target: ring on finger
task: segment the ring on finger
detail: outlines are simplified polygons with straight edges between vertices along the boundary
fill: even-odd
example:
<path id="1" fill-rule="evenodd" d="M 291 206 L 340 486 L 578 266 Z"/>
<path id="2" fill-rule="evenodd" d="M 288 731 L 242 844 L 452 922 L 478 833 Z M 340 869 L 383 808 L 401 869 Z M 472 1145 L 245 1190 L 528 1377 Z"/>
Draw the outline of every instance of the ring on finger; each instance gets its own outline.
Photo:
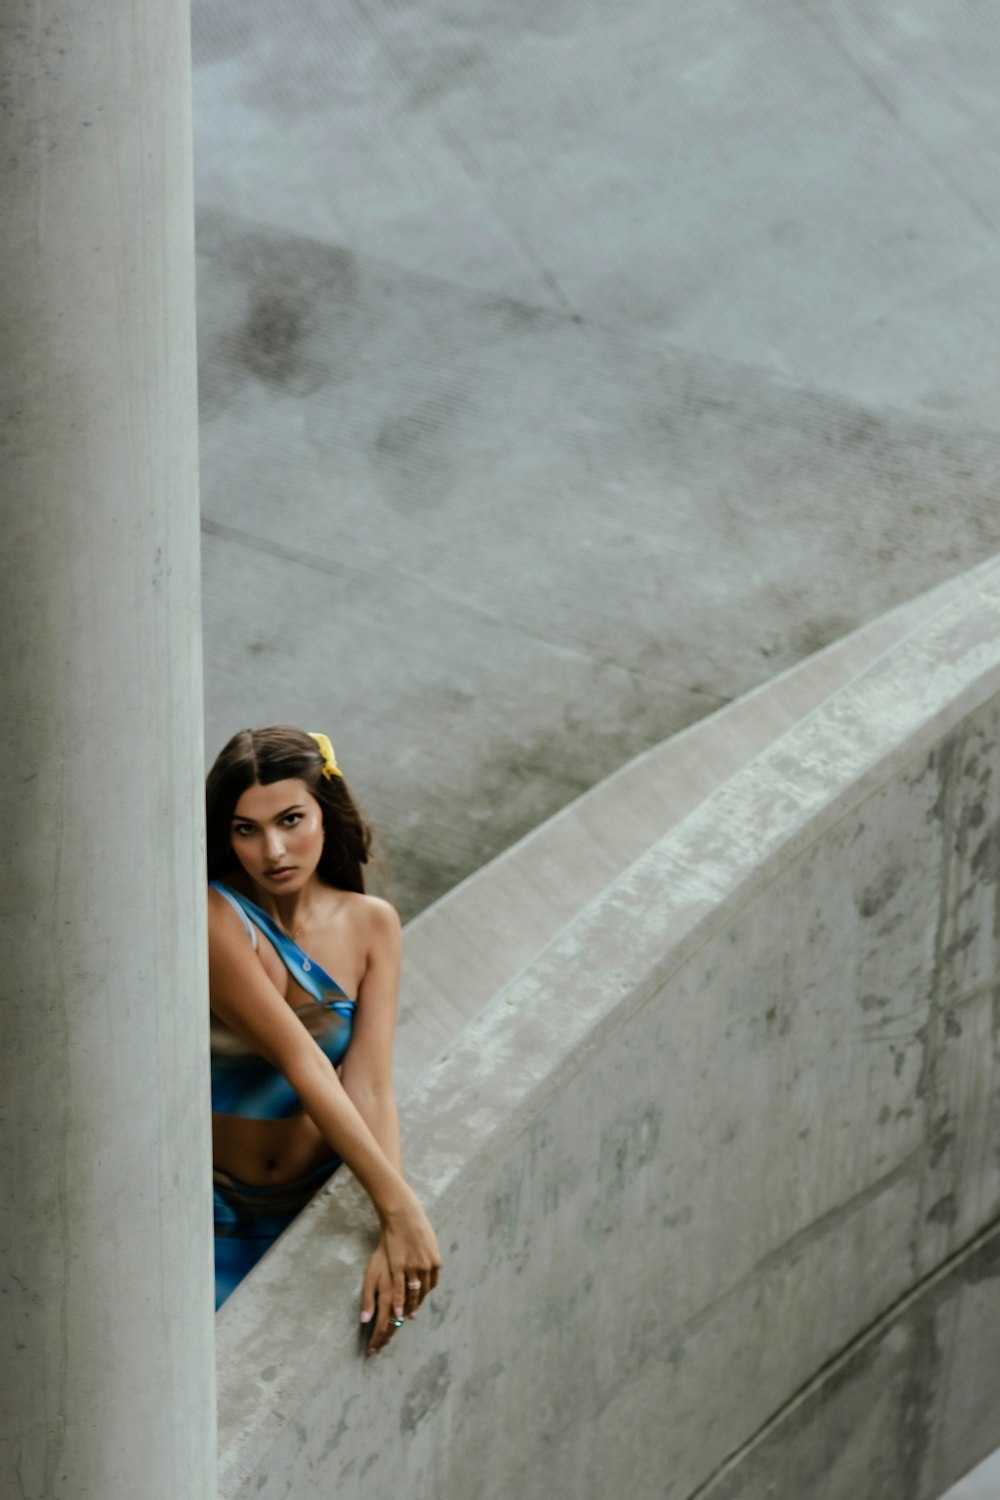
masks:
<path id="1" fill-rule="evenodd" d="M 422 1285 L 421 1280 L 417 1279 L 415 1280 L 411 1280 L 406 1283 L 408 1289 L 413 1290 L 420 1290 Z"/>
<path id="2" fill-rule="evenodd" d="M 390 1327 L 399 1328 L 404 1325 L 404 1319 L 392 1317 L 388 1320 Z"/>

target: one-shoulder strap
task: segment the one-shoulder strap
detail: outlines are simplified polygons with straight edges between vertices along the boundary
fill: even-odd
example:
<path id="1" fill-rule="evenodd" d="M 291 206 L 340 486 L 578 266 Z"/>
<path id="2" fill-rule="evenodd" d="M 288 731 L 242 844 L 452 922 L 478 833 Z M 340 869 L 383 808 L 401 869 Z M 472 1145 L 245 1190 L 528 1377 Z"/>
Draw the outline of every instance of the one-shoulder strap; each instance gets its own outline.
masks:
<path id="1" fill-rule="evenodd" d="M 212 881 L 211 883 L 239 907 L 244 915 L 269 938 L 288 970 L 304 990 L 320 1003 L 329 1004 L 331 1000 L 331 990 L 344 1001 L 354 1004 L 343 988 L 313 959 L 261 908 L 241 892 Z"/>
<path id="2" fill-rule="evenodd" d="M 257 934 L 247 915 L 231 890 L 216 880 L 211 880 L 208 885 L 220 892 L 238 914 L 249 935 L 253 948 L 257 949 Z"/>

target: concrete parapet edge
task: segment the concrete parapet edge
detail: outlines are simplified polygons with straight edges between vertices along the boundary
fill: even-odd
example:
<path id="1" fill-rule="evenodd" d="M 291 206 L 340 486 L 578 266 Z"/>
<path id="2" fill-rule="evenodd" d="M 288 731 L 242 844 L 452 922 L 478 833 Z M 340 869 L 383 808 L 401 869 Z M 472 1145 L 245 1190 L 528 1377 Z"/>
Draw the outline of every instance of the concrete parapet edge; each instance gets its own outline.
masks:
<path id="1" fill-rule="evenodd" d="M 996 568 L 992 559 L 877 618 L 629 762 L 472 875 L 407 924 L 396 1059 L 397 1086 L 401 1096 L 453 1034 L 540 952 L 581 909 L 659 838 L 754 757 L 914 631 Z"/>

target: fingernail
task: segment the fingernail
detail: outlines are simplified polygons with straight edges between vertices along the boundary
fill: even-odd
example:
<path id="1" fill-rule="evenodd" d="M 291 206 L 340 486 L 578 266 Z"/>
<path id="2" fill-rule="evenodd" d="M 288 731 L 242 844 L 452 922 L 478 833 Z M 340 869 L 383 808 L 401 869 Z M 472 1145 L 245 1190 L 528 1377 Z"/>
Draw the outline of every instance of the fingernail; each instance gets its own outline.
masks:
<path id="1" fill-rule="evenodd" d="M 404 1311 L 402 1306 L 397 1306 L 394 1311 L 397 1318 L 402 1317 Z"/>
<path id="2" fill-rule="evenodd" d="M 360 1322 L 364 1324 L 368 1323 L 372 1317 L 371 1311 L 363 1311 L 360 1315 Z"/>

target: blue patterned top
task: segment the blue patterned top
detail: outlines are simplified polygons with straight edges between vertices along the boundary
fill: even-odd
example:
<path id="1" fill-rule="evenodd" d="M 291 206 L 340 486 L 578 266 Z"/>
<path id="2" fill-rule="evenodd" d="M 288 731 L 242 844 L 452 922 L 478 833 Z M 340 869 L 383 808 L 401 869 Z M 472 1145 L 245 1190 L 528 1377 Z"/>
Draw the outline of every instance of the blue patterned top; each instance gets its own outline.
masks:
<path id="1" fill-rule="evenodd" d="M 239 913 L 253 945 L 257 948 L 257 928 L 269 938 L 294 980 L 312 997 L 306 1004 L 295 1007 L 296 1014 L 335 1067 L 343 1058 L 349 1045 L 356 1002 L 331 977 L 290 938 L 266 912 L 240 892 L 214 880 L 208 883 L 222 894 Z M 302 1113 L 301 1101 L 281 1072 L 253 1050 L 213 1015 L 211 1029 L 211 1087 L 213 1112 L 251 1119 L 282 1119 Z"/>

